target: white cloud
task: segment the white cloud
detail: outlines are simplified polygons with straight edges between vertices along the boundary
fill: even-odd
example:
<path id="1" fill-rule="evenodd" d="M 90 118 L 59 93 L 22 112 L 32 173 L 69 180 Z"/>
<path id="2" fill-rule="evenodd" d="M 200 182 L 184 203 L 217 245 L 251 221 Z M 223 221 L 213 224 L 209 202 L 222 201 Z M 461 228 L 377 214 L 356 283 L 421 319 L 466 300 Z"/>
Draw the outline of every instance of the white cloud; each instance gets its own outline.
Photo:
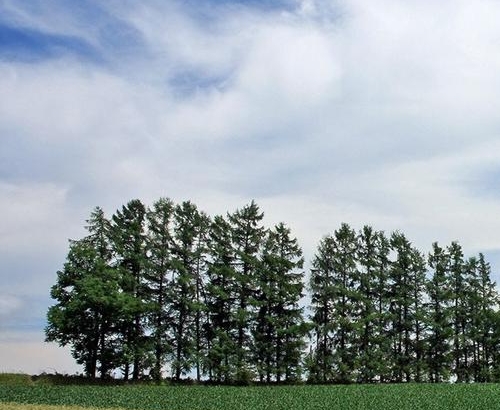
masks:
<path id="1" fill-rule="evenodd" d="M 1 324 L 2 319 L 8 317 L 21 308 L 22 302 L 19 298 L 14 295 L 2 293 L 0 293 L 0 324 Z"/>
<path id="2" fill-rule="evenodd" d="M 58 248 L 57 244 L 67 241 L 67 237 L 62 237 L 71 223 L 66 216 L 66 200 L 67 189 L 48 183 L 39 184 L 35 183 L 15 184 L 0 182 L 0 213 L 2 221 L 0 228 L 0 250 L 19 256 L 31 252 L 37 252 L 40 248 L 50 252 Z"/>
<path id="3" fill-rule="evenodd" d="M 482 3 L 473 6 L 468 2 L 398 2 L 390 0 L 375 4 L 351 2 L 351 18 L 342 33 L 346 43 L 346 72 L 350 74 L 349 85 L 353 88 L 351 97 L 356 101 L 376 105 L 384 105 L 396 110 L 394 118 L 402 108 L 417 114 L 417 118 L 430 126 L 429 138 L 434 129 L 441 126 L 456 137 L 473 140 L 473 126 L 484 128 L 490 126 L 495 117 L 493 113 L 498 103 L 494 95 L 500 84 L 497 74 L 500 60 L 495 51 L 498 47 L 499 29 L 490 24 L 491 16 L 500 16 L 500 6 L 491 2 L 486 10 Z M 464 131 L 470 135 L 463 136 Z"/>
<path id="4" fill-rule="evenodd" d="M 28 134 L 31 139 L 49 142 L 77 142 L 82 139 L 104 143 L 109 140 L 126 145 L 128 137 L 134 133 L 144 133 L 146 129 L 142 109 L 150 103 L 147 91 L 129 85 L 121 79 L 99 70 L 71 65 L 64 61 L 57 61 L 33 65 L 13 64 L 3 63 L 0 67 L 0 86 L 8 97 L 0 101 L 0 115 L 2 126 L 22 134 Z"/>
<path id="5" fill-rule="evenodd" d="M 237 86 L 241 87 L 252 102 L 259 101 L 265 106 L 276 103 L 275 109 L 280 110 L 283 105 L 285 109 L 296 108 L 307 108 L 309 104 L 315 104 L 328 102 L 338 96 L 338 84 L 341 74 L 338 57 L 340 51 L 338 46 L 328 34 L 311 25 L 279 24 L 262 27 L 254 36 L 254 41 L 241 65 L 238 77 Z"/>

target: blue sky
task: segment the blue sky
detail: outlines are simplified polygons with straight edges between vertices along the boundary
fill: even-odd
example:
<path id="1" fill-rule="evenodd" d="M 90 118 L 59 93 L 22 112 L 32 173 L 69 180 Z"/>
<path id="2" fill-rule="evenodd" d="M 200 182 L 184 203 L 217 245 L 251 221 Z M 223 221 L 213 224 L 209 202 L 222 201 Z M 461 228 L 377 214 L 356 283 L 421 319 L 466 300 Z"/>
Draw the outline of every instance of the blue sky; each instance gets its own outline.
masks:
<path id="1" fill-rule="evenodd" d="M 42 343 L 45 314 L 50 303 L 49 290 L 67 254 L 68 239 L 82 237 L 84 222 L 95 205 L 102 206 L 108 215 L 134 197 L 148 204 L 164 195 L 178 201 L 189 199 L 212 215 L 236 209 L 255 199 L 266 215 L 266 224 L 287 221 L 310 259 L 320 238 L 345 221 L 360 229 L 365 223 L 386 231 L 401 230 L 423 251 L 429 250 L 432 242 L 461 241 L 467 256 L 482 251 L 489 256 L 496 280 L 500 280 L 500 207 L 498 183 L 500 152 L 500 57 L 500 5 L 495 1 L 454 1 L 381 0 L 377 2 L 309 0 L 195 1 L 30 1 L 0 0 L 0 329 L 0 371 L 71 372 L 78 370 L 66 350 Z"/>

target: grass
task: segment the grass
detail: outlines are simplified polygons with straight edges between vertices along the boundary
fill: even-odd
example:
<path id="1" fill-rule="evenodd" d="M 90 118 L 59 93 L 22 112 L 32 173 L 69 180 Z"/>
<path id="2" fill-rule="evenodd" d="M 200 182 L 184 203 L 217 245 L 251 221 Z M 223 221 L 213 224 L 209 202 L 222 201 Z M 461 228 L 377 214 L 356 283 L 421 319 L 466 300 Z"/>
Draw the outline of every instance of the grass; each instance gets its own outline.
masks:
<path id="1" fill-rule="evenodd" d="M 500 385 L 492 384 L 454 385 L 450 384 L 430 385 L 426 384 L 372 385 L 329 386 L 266 386 L 256 387 L 173 386 L 133 385 L 110 386 L 70 385 L 52 385 L 35 381 L 28 382 L 20 376 L 19 383 L 2 383 L 6 376 L 0 378 L 0 410 L 66 410 L 68 406 L 78 406 L 88 408 L 115 408 L 141 410 L 306 410 L 347 410 L 376 409 L 389 410 L 453 410 L 498 409 L 500 405 Z M 33 407 L 24 407 L 19 405 L 38 405 Z"/>
<path id="2" fill-rule="evenodd" d="M 20 373 L 0 373 L 0 386 L 5 385 L 30 385 L 32 384 L 32 380 L 31 376 L 26 374 Z"/>
<path id="3" fill-rule="evenodd" d="M 90 408 L 89 407 L 71 406 L 62 406 L 40 405 L 21 404 L 15 403 L 0 403 L 0 409 L 3 410 L 103 410 L 94 407 Z M 113 410 L 119 410 L 118 408 Z"/>

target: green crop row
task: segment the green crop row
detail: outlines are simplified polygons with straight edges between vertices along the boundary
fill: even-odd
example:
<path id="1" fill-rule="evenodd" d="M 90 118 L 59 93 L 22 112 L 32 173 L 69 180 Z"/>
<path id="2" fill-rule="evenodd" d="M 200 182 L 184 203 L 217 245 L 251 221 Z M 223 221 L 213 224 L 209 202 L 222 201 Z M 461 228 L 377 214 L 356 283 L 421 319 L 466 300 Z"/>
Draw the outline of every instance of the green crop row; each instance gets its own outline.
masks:
<path id="1" fill-rule="evenodd" d="M 399 410 L 436 409 L 455 410 L 496 409 L 500 408 L 500 385 L 486 384 L 462 385 L 442 384 L 438 385 L 414 384 L 386 385 L 310 386 L 227 387 L 189 386 L 67 386 L 33 385 L 0 385 L 0 404 L 9 402 L 54 405 L 76 405 L 89 407 L 118 408 L 148 410 L 280 410 L 321 410 L 364 409 Z"/>

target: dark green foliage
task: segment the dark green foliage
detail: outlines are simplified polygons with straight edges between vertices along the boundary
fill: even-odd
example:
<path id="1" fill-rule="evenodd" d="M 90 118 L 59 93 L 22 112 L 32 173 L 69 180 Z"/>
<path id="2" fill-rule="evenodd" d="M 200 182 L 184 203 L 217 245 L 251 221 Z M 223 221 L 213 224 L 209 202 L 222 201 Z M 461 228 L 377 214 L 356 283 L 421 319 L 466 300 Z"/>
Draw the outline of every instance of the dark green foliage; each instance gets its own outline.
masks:
<path id="1" fill-rule="evenodd" d="M 389 363 L 387 359 L 390 355 L 390 340 L 388 331 L 390 299 L 388 283 L 389 283 L 389 242 L 383 232 L 374 231 L 371 227 L 365 226 L 358 235 L 358 248 L 357 252 L 359 283 L 359 300 L 360 308 L 357 328 L 358 336 L 357 346 L 358 350 L 356 366 L 359 370 L 358 381 L 364 383 L 374 382 L 378 380 L 383 381 L 389 379 Z"/>
<path id="2" fill-rule="evenodd" d="M 208 274 L 206 290 L 206 310 L 208 318 L 207 324 L 204 330 L 207 341 L 207 353 L 205 366 L 210 381 L 231 383 L 233 373 L 236 332 L 234 313 L 237 297 L 236 273 L 234 269 L 234 263 L 235 257 L 231 240 L 231 229 L 229 223 L 221 216 L 217 216 L 212 223 L 209 236 L 209 246 L 210 260 L 208 264 Z"/>
<path id="3" fill-rule="evenodd" d="M 498 347 L 499 343 L 498 336 L 498 306 L 499 300 L 495 283 L 492 282 L 490 277 L 491 273 L 489 264 L 484 260 L 484 255 L 480 253 L 478 258 L 473 260 L 475 267 L 472 271 L 472 296 L 474 313 L 473 318 L 473 332 L 472 336 L 473 346 L 473 367 L 472 372 L 474 381 L 481 382 L 498 381 Z"/>
<path id="4" fill-rule="evenodd" d="M 176 382 L 192 377 L 201 382 L 236 384 L 301 382 L 305 370 L 310 383 L 437 382 L 455 380 L 459 382 L 500 382 L 500 317 L 496 287 L 491 280 L 491 269 L 482 254 L 465 260 L 460 244 L 454 242 L 444 249 L 435 242 L 427 262 L 401 231 L 388 236 L 367 226 L 357 233 L 346 223 L 321 241 L 313 260 L 309 283 L 310 301 L 308 322 L 304 310 L 304 279 L 302 251 L 287 225 L 281 223 L 268 230 L 262 225 L 263 215 L 255 201 L 229 214 L 211 219 L 189 201 L 177 205 L 163 197 L 148 210 L 139 200 L 131 200 L 108 220 L 100 208 L 95 208 L 87 222 L 88 236 L 70 243 L 66 262 L 50 292 L 56 303 L 47 312 L 46 339 L 70 347 L 77 362 L 83 365 L 86 376 L 107 378 L 119 371 L 125 380 L 152 379 L 159 383 L 167 373 Z"/>
<path id="5" fill-rule="evenodd" d="M 265 230 L 261 223 L 263 214 L 253 200 L 250 204 L 228 215 L 228 221 L 230 225 L 232 247 L 234 256 L 233 269 L 235 276 L 235 282 L 236 310 L 233 314 L 233 318 L 236 328 L 236 344 L 235 349 L 236 357 L 235 380 L 240 383 L 245 383 L 253 379 L 253 370 L 251 355 L 254 345 L 251 335 L 251 331 L 256 319 L 256 314 L 258 282 L 258 272 L 260 268 L 260 253 Z"/>
<path id="6" fill-rule="evenodd" d="M 448 379 L 450 375 L 451 359 L 450 337 L 452 336 L 452 331 L 450 313 L 450 305 L 452 296 L 447 275 L 449 267 L 449 255 L 437 243 L 433 243 L 433 250 L 429 256 L 429 266 L 433 270 L 431 279 L 428 283 L 428 316 L 429 328 L 427 362 L 430 382 L 440 382 Z"/>
<path id="7" fill-rule="evenodd" d="M 306 357 L 310 382 L 415 382 L 468 381 L 493 381 L 499 376 L 498 356 L 498 297 L 490 277 L 490 268 L 482 256 L 464 262 L 461 248 L 455 241 L 446 250 L 435 244 L 429 258 L 430 276 L 423 256 L 400 231 L 393 233 L 388 241 L 382 232 L 376 232 L 370 227 L 364 227 L 355 240 L 353 231 L 345 223 L 334 235 L 325 237 L 321 242 L 314 260 L 310 279 L 312 323 L 314 329 L 310 352 Z"/>
<path id="8" fill-rule="evenodd" d="M 179 381 L 181 376 L 188 373 L 195 363 L 199 380 L 201 376 L 200 362 L 201 358 L 201 321 L 202 305 L 201 295 L 203 288 L 202 274 L 203 274 L 205 247 L 205 237 L 208 224 L 207 217 L 198 211 L 195 205 L 190 202 L 184 202 L 175 208 L 174 219 L 174 232 L 171 287 L 172 291 L 171 305 L 174 326 L 172 330 L 173 340 L 173 353 L 171 362 L 174 378 Z"/>
<path id="9" fill-rule="evenodd" d="M 334 238 L 330 236 L 326 236 L 320 243 L 315 257 L 313 261 L 310 279 L 309 288 L 311 295 L 311 322 L 313 326 L 313 337 L 311 349 L 307 360 L 309 380 L 317 383 L 321 382 L 324 383 L 332 381 L 334 377 L 333 368 L 333 352 L 334 312 L 333 303 L 336 298 L 336 291 L 334 281 L 333 269 L 334 261 Z"/>
<path id="10" fill-rule="evenodd" d="M 149 303 L 149 308 L 147 318 L 148 324 L 151 329 L 152 348 L 154 356 L 154 363 L 151 372 L 152 378 L 158 381 L 161 379 L 162 369 L 168 355 L 172 354 L 172 344 L 171 330 L 174 325 L 174 316 L 171 308 L 173 293 L 169 276 L 172 270 L 173 234 L 174 203 L 170 199 L 162 198 L 154 203 L 152 209 L 147 212 L 147 222 L 148 232 L 146 249 L 148 261 L 145 276 L 147 284 L 147 299 Z"/>
<path id="11" fill-rule="evenodd" d="M 396 232 L 391 235 L 390 245 L 394 256 L 389 273 L 390 283 L 390 306 L 389 310 L 391 319 L 390 337 L 392 344 L 391 364 L 392 368 L 392 380 L 398 382 L 421 381 L 424 360 L 423 337 L 423 309 L 426 280 L 425 275 L 425 263 L 421 254 L 416 250 L 402 233 Z"/>
<path id="12" fill-rule="evenodd" d="M 120 276 L 117 270 L 111 266 L 112 253 L 109 236 L 110 225 L 100 208 L 96 208 L 91 214 L 87 228 L 89 235 L 81 240 L 70 242 L 70 249 L 63 270 L 58 272 L 58 280 L 51 290 L 51 295 L 58 303 L 50 308 L 47 315 L 48 323 L 46 330 L 47 341 L 57 341 L 62 345 L 72 345 L 72 353 L 78 363 L 83 365 L 86 373 L 94 378 L 99 362 L 101 377 L 106 377 L 109 371 L 118 365 L 117 341 L 114 334 L 125 309 L 126 300 L 120 294 Z"/>
<path id="13" fill-rule="evenodd" d="M 148 347 L 145 332 L 145 320 L 148 309 L 145 277 L 147 265 L 146 250 L 146 235 L 145 231 L 146 217 L 146 209 L 142 202 L 136 199 L 131 201 L 115 213 L 112 218 L 111 234 L 116 260 L 116 266 L 120 275 L 120 282 L 123 299 L 126 304 L 122 312 L 121 333 L 123 350 L 122 354 L 124 378 L 128 379 L 131 365 L 133 366 L 132 375 L 133 380 L 138 380 L 141 375 Z"/>
<path id="14" fill-rule="evenodd" d="M 356 267 L 357 239 L 355 233 L 347 224 L 343 224 L 339 230 L 335 231 L 334 235 L 323 239 L 313 262 L 313 269 L 310 282 L 315 339 L 312 356 L 309 360 L 312 367 L 309 369 L 310 379 L 324 382 L 331 381 L 346 383 L 353 381 L 354 364 L 356 359 L 356 318 L 359 305 L 360 295 L 357 284 L 359 277 Z"/>
<path id="15" fill-rule="evenodd" d="M 468 368 L 468 358 L 469 354 L 468 343 L 466 332 L 469 319 L 467 305 L 467 301 L 470 296 L 470 287 L 467 286 L 466 270 L 464 268 L 464 264 L 462 248 L 457 242 L 453 242 L 447 249 L 450 260 L 449 271 L 449 285 L 451 294 L 450 313 L 450 318 L 453 333 L 452 340 L 452 371 L 457 377 L 457 382 L 462 382 L 471 380 Z"/>
<path id="16" fill-rule="evenodd" d="M 256 305 L 258 309 L 254 331 L 255 348 L 254 355 L 260 380 L 269 382 L 273 380 L 290 382 L 299 380 L 301 375 L 300 367 L 306 327 L 303 321 L 303 310 L 299 305 L 303 289 L 303 274 L 301 270 L 303 266 L 302 252 L 295 238 L 291 238 L 291 231 L 281 222 L 272 230 L 267 232 L 263 247 L 261 264 L 258 274 L 258 287 L 256 295 Z"/>

